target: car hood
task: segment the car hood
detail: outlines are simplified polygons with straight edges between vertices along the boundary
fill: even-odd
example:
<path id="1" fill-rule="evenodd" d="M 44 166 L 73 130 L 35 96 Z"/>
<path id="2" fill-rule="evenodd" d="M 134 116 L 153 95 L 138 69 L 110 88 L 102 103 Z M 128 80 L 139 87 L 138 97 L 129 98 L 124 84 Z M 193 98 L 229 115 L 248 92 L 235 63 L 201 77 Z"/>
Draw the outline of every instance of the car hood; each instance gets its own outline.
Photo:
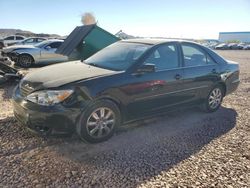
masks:
<path id="1" fill-rule="evenodd" d="M 78 81 L 91 78 L 103 76 L 118 73 L 117 71 L 113 71 L 106 69 L 96 67 L 85 64 L 80 61 L 74 61 L 72 62 L 67 62 L 54 65 L 51 65 L 44 68 L 40 68 L 39 70 L 32 72 L 28 74 L 21 80 L 20 85 L 25 85 L 32 90 L 38 90 L 42 89 L 58 87 L 69 83 Z"/>
<path id="2" fill-rule="evenodd" d="M 37 48 L 31 45 L 13 45 L 15 46 L 11 46 L 3 48 L 3 50 L 2 51 L 6 53 L 11 52 L 14 50 L 26 49 L 30 49 Z"/>

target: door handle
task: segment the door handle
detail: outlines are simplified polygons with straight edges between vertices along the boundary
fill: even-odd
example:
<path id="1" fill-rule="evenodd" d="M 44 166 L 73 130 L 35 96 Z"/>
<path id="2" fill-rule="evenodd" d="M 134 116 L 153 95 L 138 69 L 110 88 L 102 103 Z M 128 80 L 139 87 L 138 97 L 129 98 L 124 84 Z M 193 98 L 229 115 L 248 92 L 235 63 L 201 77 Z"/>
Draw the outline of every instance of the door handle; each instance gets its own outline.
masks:
<path id="1" fill-rule="evenodd" d="M 176 74 L 175 77 L 176 80 L 180 80 L 181 79 L 181 75 L 180 74 Z"/>

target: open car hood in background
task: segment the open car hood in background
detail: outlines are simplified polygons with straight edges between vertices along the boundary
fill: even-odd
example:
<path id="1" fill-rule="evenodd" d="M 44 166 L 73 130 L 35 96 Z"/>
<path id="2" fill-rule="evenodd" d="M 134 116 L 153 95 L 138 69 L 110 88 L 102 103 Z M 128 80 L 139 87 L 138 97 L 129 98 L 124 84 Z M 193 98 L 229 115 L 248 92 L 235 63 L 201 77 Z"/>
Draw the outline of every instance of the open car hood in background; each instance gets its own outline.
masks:
<path id="1" fill-rule="evenodd" d="M 0 62 L 0 85 L 7 81 L 11 78 L 20 79 L 22 78 L 22 74 L 17 70 L 14 68 L 2 62 Z"/>
<path id="2" fill-rule="evenodd" d="M 70 55 L 77 46 L 82 42 L 83 42 L 84 38 L 88 35 L 95 26 L 95 24 L 91 24 L 93 25 L 88 25 L 80 26 L 76 27 L 70 34 L 63 43 L 56 51 L 56 53 L 61 54 L 66 56 L 70 56 Z"/>

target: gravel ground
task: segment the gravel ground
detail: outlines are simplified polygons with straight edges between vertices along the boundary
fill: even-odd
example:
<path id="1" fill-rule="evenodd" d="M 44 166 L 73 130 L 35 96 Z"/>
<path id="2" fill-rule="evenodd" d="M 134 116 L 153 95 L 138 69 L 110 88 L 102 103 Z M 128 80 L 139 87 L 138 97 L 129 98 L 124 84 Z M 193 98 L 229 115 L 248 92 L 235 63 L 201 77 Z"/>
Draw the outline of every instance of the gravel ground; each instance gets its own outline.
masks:
<path id="1" fill-rule="evenodd" d="M 250 109 L 250 51 L 218 51 L 222 56 L 240 63 L 241 71 L 241 84 L 238 90 L 224 99 L 223 105 L 218 112 L 210 114 L 203 113 L 197 109 L 181 110 L 149 120 L 132 124 L 120 129 L 113 138 L 106 142 L 98 144 L 87 144 L 80 141 L 75 135 L 67 138 L 42 138 L 27 131 L 16 123 L 13 117 L 10 98 L 14 85 L 9 83 L 0 89 L 0 187 L 150 187 L 250 187 Z"/>

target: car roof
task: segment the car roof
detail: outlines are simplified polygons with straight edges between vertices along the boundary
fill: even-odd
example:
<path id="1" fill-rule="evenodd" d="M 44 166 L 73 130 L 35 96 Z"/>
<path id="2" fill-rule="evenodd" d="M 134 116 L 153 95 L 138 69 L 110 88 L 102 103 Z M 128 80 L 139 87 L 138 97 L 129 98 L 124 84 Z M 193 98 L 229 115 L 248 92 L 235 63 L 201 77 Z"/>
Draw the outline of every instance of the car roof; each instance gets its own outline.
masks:
<path id="1" fill-rule="evenodd" d="M 139 38 L 137 39 L 129 39 L 123 40 L 120 42 L 124 42 L 139 43 L 153 45 L 162 44 L 160 43 L 175 42 L 186 42 L 195 44 L 199 44 L 192 41 L 185 40 L 179 39 L 165 39 L 149 38 L 150 39 L 144 38 Z"/>
<path id="2" fill-rule="evenodd" d="M 46 40 L 46 42 L 64 42 L 64 40 L 54 39 L 50 39 Z"/>
<path id="3" fill-rule="evenodd" d="M 24 37 L 26 36 L 20 35 L 7 35 L 9 36 L 5 36 L 5 38 L 10 37 L 17 36 L 26 38 Z"/>
<path id="4" fill-rule="evenodd" d="M 44 37 L 29 37 L 25 39 L 37 38 L 42 39 L 47 39 Z"/>

